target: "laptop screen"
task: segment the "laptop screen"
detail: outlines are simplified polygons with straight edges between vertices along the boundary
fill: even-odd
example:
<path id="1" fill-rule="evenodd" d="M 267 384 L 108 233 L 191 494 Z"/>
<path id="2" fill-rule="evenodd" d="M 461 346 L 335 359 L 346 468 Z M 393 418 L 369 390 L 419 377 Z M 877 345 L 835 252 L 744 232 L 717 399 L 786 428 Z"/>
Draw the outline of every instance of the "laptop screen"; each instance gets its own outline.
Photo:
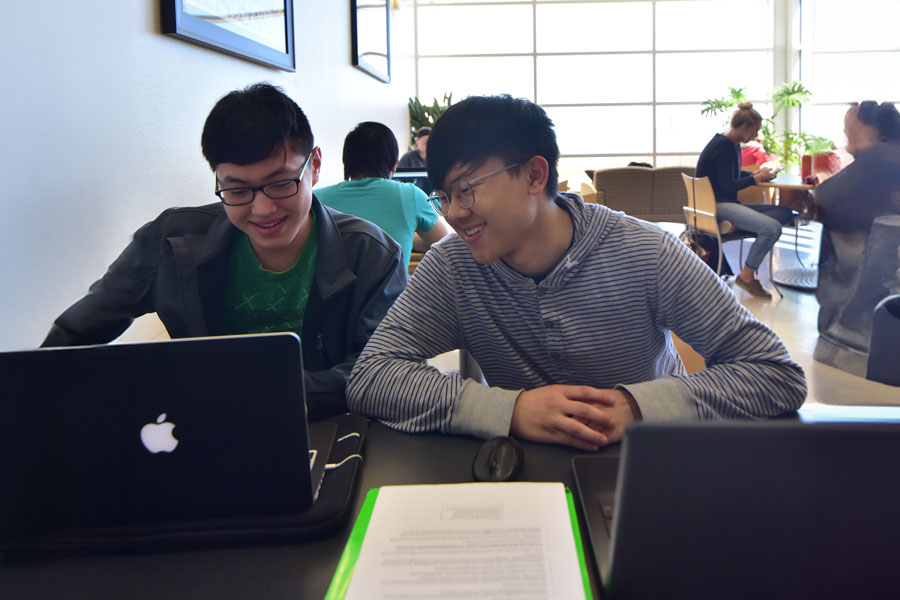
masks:
<path id="1" fill-rule="evenodd" d="M 620 458 L 605 588 L 610 598 L 684 597 L 689 598 L 724 597 L 732 598 L 875 597 L 893 584 L 892 564 L 900 554 L 900 519 L 896 515 L 900 500 L 900 478 L 896 477 L 892 457 L 900 456 L 900 425 L 888 423 L 805 424 L 797 422 L 771 421 L 763 422 L 668 424 L 636 424 L 627 431 Z M 607 525 L 584 494 L 591 476 L 590 460 L 582 460 L 575 472 L 592 537 Z"/>
<path id="2" fill-rule="evenodd" d="M 309 444 L 300 342 L 295 334 L 263 334 L 131 344 L 48 349 L 0 354 L 0 375 L 5 387 L 2 403 L 6 417 L 19 426 L 0 438 L 0 462 L 9 493 L 0 494 L 0 545 L 31 537 L 52 536 L 62 532 L 149 526 L 164 523 L 220 519 L 240 516 L 297 512 L 311 507 L 319 481 L 311 481 L 310 450 L 326 459 L 334 436 L 321 447 Z"/>

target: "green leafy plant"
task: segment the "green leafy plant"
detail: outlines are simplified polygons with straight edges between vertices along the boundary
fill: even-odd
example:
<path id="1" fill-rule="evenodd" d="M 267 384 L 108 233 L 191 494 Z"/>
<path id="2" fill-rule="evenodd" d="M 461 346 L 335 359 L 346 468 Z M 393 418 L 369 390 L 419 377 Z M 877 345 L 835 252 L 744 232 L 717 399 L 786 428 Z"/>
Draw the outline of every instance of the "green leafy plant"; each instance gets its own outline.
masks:
<path id="1" fill-rule="evenodd" d="M 781 164 L 786 166 L 799 164 L 803 153 L 814 154 L 831 151 L 833 144 L 829 139 L 787 129 L 779 131 L 775 119 L 783 109 L 799 108 L 811 99 L 811 93 L 802 83 L 794 81 L 776 86 L 771 98 L 773 109 L 772 117 L 764 118 L 760 131 L 760 138 L 767 154 L 774 155 Z M 730 87 L 728 96 L 707 100 L 702 103 L 701 114 L 711 117 L 727 112 L 741 103 L 747 101 L 743 88 Z"/>
<path id="2" fill-rule="evenodd" d="M 833 141 L 831 139 L 819 136 L 804 134 L 804 143 L 807 153 L 811 155 L 826 154 L 833 151 L 835 146 Z"/>
<path id="3" fill-rule="evenodd" d="M 799 108 L 811 99 L 811 92 L 798 82 L 795 81 L 790 83 L 785 83 L 775 89 L 772 96 L 774 107 L 773 118 L 777 116 L 783 107 L 793 108 Z"/>
<path id="4" fill-rule="evenodd" d="M 710 116 L 714 116 L 726 111 L 730 108 L 736 106 L 742 102 L 746 102 L 746 96 L 744 92 L 744 88 L 739 88 L 729 87 L 730 95 L 725 97 L 707 100 L 702 103 L 701 115 Z"/>
<path id="5" fill-rule="evenodd" d="M 417 131 L 422 127 L 433 127 L 438 118 L 447 110 L 452 103 L 452 93 L 444 93 L 442 102 L 435 98 L 430 106 L 422 104 L 417 97 L 409 98 L 408 104 L 410 124 L 410 148 L 415 147 L 415 136 Z"/>

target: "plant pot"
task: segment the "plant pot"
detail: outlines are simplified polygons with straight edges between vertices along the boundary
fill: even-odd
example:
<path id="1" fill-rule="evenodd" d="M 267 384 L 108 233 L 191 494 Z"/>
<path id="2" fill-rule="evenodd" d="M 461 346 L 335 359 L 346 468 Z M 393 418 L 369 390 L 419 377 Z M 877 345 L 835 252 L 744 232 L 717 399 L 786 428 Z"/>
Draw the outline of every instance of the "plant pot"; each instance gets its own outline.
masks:
<path id="1" fill-rule="evenodd" d="M 801 178 L 805 178 L 811 175 L 815 175 L 818 179 L 820 183 L 836 173 L 842 168 L 840 157 L 834 152 L 828 152 L 812 155 L 803 155 L 801 159 Z"/>
<path id="2" fill-rule="evenodd" d="M 805 180 L 808 177 L 812 174 L 812 155 L 803 155 L 801 158 L 801 178 Z"/>

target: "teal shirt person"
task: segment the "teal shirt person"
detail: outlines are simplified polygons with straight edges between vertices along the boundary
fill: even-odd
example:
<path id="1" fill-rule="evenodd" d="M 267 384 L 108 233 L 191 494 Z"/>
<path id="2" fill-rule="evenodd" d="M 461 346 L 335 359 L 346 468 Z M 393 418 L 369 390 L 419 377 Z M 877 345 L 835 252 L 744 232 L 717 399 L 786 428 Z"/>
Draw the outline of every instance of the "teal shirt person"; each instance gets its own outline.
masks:
<path id="1" fill-rule="evenodd" d="M 403 263 L 408 266 L 415 232 L 428 232 L 433 228 L 438 220 L 438 216 L 421 189 L 410 183 L 405 183 L 379 177 L 371 177 L 345 181 L 315 190 L 316 197 L 325 205 L 336 210 L 359 217 L 375 224 L 393 238 L 401 246 Z"/>

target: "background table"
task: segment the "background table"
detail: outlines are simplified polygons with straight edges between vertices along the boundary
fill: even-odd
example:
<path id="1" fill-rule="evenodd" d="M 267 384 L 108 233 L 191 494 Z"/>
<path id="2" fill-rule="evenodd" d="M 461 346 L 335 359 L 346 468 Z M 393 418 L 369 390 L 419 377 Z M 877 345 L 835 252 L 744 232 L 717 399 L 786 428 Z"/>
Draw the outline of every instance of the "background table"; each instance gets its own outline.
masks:
<path id="1" fill-rule="evenodd" d="M 781 189 L 808 190 L 813 190 L 815 185 L 804 183 L 801 175 L 781 172 L 774 179 L 767 182 L 762 182 L 755 185 L 762 187 Z"/>

